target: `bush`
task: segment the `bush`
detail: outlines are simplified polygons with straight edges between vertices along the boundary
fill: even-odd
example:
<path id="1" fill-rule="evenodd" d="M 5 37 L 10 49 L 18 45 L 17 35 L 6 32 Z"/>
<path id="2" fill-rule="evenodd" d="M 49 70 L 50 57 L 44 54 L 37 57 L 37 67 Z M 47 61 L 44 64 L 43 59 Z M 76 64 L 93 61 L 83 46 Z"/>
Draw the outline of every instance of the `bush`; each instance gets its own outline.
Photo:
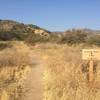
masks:
<path id="1" fill-rule="evenodd" d="M 8 41 L 11 40 L 9 41 L 14 40 L 24 40 L 27 36 L 29 34 L 25 33 L 21 33 L 16 31 L 0 31 L 0 40 L 4 41 Z"/>
<path id="2" fill-rule="evenodd" d="M 96 35 L 88 37 L 86 41 L 87 43 L 87 44 L 91 45 L 95 45 L 100 46 L 100 36 L 99 35 Z"/>
<path id="3" fill-rule="evenodd" d="M 8 40 L 12 40 L 10 39 L 14 38 L 14 34 L 11 32 L 6 32 L 2 31 L 1 33 L 0 31 L 0 40 L 7 41 Z"/>
<path id="4" fill-rule="evenodd" d="M 80 33 L 69 33 L 64 36 L 63 37 L 61 41 L 61 43 L 67 43 L 72 45 L 73 44 L 77 44 L 85 42 L 85 40 L 87 36 L 86 34 Z"/>

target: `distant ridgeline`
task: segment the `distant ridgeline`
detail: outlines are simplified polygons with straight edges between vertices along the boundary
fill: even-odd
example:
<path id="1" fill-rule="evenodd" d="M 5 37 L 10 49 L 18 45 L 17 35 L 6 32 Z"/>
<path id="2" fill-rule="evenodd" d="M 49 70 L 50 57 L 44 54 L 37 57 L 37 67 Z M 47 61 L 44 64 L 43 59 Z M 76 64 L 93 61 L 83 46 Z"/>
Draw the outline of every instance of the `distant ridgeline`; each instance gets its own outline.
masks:
<path id="1" fill-rule="evenodd" d="M 87 44 L 92 45 L 92 44 L 100 46 L 100 31 L 96 31 L 88 29 L 76 29 L 68 30 L 64 32 L 51 32 L 45 29 L 39 27 L 35 25 L 29 24 L 25 24 L 10 20 L 0 20 L 0 41 L 14 41 L 12 40 L 20 41 L 25 41 L 29 43 L 46 42 L 50 42 L 63 44 L 66 43 L 70 45 L 82 43 L 86 43 Z"/>

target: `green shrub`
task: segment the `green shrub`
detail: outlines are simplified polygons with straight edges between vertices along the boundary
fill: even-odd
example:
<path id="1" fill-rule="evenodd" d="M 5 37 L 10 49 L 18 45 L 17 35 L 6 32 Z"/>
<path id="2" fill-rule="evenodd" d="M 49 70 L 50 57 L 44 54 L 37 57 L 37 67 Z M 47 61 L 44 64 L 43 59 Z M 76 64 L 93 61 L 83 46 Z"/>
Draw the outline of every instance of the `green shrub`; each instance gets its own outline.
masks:
<path id="1" fill-rule="evenodd" d="M 87 35 L 86 34 L 78 33 L 70 33 L 66 34 L 66 35 L 62 37 L 61 43 L 75 44 L 77 44 L 85 42 Z"/>
<path id="2" fill-rule="evenodd" d="M 88 37 L 86 41 L 87 44 L 91 45 L 95 45 L 100 46 L 100 36 L 98 35 L 94 35 L 89 37 Z"/>
<path id="3" fill-rule="evenodd" d="M 16 32 L 18 31 L 0 31 L 0 40 L 3 41 L 16 40 L 24 40 L 27 35 L 27 34 Z"/>

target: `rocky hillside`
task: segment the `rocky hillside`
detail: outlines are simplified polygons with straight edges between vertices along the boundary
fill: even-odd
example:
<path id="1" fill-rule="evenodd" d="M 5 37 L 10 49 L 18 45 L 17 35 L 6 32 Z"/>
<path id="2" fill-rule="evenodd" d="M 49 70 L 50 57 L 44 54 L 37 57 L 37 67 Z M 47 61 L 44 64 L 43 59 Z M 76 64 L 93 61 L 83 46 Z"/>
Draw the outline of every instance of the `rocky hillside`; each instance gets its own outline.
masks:
<path id="1" fill-rule="evenodd" d="M 42 36 L 49 36 L 51 32 L 42 28 L 39 27 L 35 25 L 29 24 L 20 23 L 15 21 L 9 20 L 0 20 L 0 40 L 6 40 L 8 38 L 8 40 L 10 40 L 14 38 L 18 39 L 19 38 L 20 39 L 24 37 L 26 37 L 31 33 L 36 34 Z M 2 39 L 5 38 L 6 38 L 6 39 Z"/>
<path id="2" fill-rule="evenodd" d="M 72 45 L 74 44 L 85 43 L 90 45 L 91 44 L 100 45 L 100 31 L 97 31 L 89 29 L 74 29 L 68 30 L 64 32 L 51 32 L 45 29 L 41 28 L 38 26 L 32 24 L 28 24 L 20 23 L 15 21 L 9 20 L 0 20 L 0 40 L 2 41 L 6 41 L 17 40 L 24 41 L 30 44 L 31 42 L 32 44 L 35 43 L 48 42 L 64 44 L 65 43 Z"/>

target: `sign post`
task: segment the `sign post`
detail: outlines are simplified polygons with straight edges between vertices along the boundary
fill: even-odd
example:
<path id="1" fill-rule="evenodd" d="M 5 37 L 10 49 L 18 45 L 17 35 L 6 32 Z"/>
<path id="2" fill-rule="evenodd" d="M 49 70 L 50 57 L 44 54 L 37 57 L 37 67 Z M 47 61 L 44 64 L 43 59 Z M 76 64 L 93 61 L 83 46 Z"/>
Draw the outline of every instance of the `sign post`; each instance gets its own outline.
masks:
<path id="1" fill-rule="evenodd" d="M 88 74 L 89 78 L 89 82 L 92 82 L 94 78 L 93 72 L 94 66 L 94 60 L 100 60 L 100 49 L 83 49 L 82 52 L 82 59 L 85 60 L 89 60 L 89 74 L 88 72 L 89 76 Z"/>
<path id="2" fill-rule="evenodd" d="M 93 65 L 94 67 L 93 62 L 93 60 L 90 60 L 89 63 L 89 82 L 92 82 L 94 78 L 93 71 Z"/>

